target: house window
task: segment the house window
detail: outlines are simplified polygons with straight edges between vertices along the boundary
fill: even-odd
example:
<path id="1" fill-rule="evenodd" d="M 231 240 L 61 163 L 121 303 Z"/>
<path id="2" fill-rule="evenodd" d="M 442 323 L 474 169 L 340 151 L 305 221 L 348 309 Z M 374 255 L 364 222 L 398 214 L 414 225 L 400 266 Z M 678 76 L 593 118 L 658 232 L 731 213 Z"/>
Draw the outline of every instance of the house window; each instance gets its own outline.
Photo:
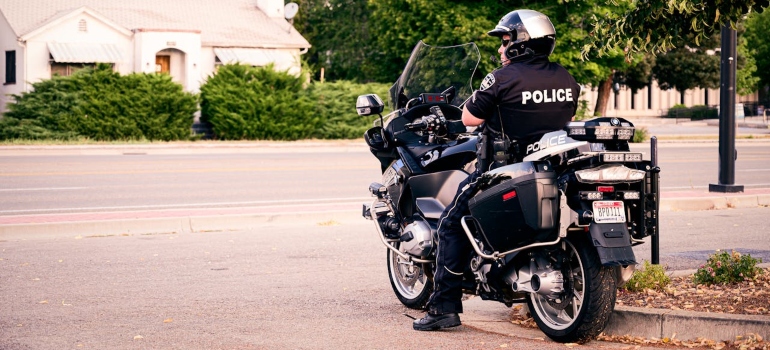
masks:
<path id="1" fill-rule="evenodd" d="M 16 59 L 15 50 L 10 51 L 5 51 L 5 84 L 16 84 Z"/>
<path id="2" fill-rule="evenodd" d="M 78 28 L 80 32 L 87 32 L 87 23 L 85 19 L 81 19 L 78 23 Z"/>
<path id="3" fill-rule="evenodd" d="M 51 62 L 51 72 L 52 76 L 56 75 L 63 76 L 69 76 L 82 69 L 90 67 L 92 68 L 95 67 L 95 63 L 63 63 Z"/>

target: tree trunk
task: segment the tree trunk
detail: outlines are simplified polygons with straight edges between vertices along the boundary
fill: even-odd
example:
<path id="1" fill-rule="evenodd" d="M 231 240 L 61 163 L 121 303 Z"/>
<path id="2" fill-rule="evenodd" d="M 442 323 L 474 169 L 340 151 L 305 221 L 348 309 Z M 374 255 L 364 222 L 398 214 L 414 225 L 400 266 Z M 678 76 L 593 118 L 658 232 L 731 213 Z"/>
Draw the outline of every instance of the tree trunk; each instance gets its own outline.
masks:
<path id="1" fill-rule="evenodd" d="M 680 104 L 684 105 L 685 103 L 685 90 L 680 90 Z"/>
<path id="2" fill-rule="evenodd" d="M 599 85 L 596 106 L 594 109 L 594 116 L 605 116 L 609 98 L 610 97 L 611 87 L 613 79 L 613 74 L 609 74 L 611 75 L 603 82 Z"/>

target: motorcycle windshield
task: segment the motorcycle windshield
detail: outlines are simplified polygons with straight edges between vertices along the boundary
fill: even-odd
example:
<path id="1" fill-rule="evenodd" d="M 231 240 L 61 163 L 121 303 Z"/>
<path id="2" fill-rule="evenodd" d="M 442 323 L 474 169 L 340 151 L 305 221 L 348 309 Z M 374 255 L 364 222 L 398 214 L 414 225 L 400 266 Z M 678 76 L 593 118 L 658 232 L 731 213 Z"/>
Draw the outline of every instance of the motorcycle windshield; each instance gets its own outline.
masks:
<path id="1" fill-rule="evenodd" d="M 459 107 L 471 95 L 474 90 L 472 86 L 472 78 L 480 60 L 480 53 L 475 43 L 470 43 L 454 46 L 431 46 L 420 41 L 415 47 L 400 77 L 390 89 L 390 98 L 391 110 L 396 110 L 405 107 L 407 102 L 411 99 L 417 97 L 422 93 L 440 93 L 453 86 L 456 91 L 456 97 L 450 103 Z"/>

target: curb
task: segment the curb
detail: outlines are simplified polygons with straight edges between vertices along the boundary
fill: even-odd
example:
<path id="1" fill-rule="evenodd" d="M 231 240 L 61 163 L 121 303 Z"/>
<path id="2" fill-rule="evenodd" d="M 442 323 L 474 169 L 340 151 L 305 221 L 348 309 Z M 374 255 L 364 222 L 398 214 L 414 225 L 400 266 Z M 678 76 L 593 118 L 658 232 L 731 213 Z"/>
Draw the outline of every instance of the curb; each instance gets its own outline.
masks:
<path id="1" fill-rule="evenodd" d="M 704 338 L 718 341 L 733 340 L 737 336 L 755 333 L 765 338 L 770 336 L 770 316 L 709 313 L 678 310 L 636 308 L 624 306 L 616 306 L 605 332 L 606 334 L 622 336 L 627 335 L 661 339 L 667 337 L 671 338 L 675 335 L 678 339 L 691 340 L 698 338 Z"/>
<path id="2" fill-rule="evenodd" d="M 770 316 L 723 314 L 647 308 L 637 308 L 617 305 L 604 331 L 607 335 L 640 337 L 661 339 L 665 337 L 687 340 L 702 338 L 718 341 L 734 340 L 736 336 L 754 333 L 766 338 L 770 335 Z M 493 333 L 532 339 L 542 339 L 547 338 L 540 330 L 522 327 L 510 322 L 512 310 L 500 302 L 484 301 L 476 296 L 463 302 L 464 312 L 461 316 L 463 325 Z"/>

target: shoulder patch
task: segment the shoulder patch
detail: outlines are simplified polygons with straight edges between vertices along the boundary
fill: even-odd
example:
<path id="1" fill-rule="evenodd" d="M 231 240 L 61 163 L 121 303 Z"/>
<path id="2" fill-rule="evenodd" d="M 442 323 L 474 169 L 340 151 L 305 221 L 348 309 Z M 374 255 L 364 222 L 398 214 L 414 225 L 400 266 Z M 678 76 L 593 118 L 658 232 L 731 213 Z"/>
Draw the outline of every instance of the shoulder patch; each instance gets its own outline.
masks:
<path id="1" fill-rule="evenodd" d="M 495 78 L 493 74 L 494 73 L 489 73 L 483 80 L 480 85 L 480 86 L 479 90 L 483 91 L 486 90 L 495 84 Z"/>

